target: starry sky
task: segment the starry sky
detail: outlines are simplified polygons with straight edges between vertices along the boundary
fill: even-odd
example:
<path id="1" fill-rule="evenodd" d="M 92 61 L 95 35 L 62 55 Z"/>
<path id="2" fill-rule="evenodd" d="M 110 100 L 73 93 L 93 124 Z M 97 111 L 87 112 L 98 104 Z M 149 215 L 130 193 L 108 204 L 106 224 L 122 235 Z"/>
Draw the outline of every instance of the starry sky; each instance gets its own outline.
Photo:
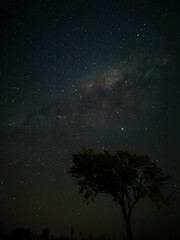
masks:
<path id="1" fill-rule="evenodd" d="M 99 195 L 95 202 L 88 206 L 84 205 L 75 182 L 67 172 L 71 162 L 71 155 L 83 146 L 89 147 L 101 151 L 105 149 L 111 152 L 127 149 L 132 153 L 145 154 L 173 177 L 167 189 L 179 199 L 180 171 L 180 143 L 179 124 L 180 120 L 179 47 L 180 34 L 178 22 L 179 8 L 179 1 L 160 1 L 91 0 L 68 0 L 6 1 L 1 2 L 0 15 L 0 154 L 0 223 L 4 224 L 5 228 L 30 227 L 34 230 L 39 231 L 46 226 L 50 227 L 50 232 L 56 235 L 63 234 L 68 235 L 72 225 L 76 237 L 88 236 L 92 230 L 96 236 L 102 235 L 119 237 L 126 235 L 120 208 L 108 195 Z M 150 202 L 143 200 L 135 209 L 132 221 L 133 225 L 133 230 L 137 239 L 151 239 L 155 237 L 166 239 L 179 239 L 180 206 L 177 199 L 170 207 L 158 210 Z"/>

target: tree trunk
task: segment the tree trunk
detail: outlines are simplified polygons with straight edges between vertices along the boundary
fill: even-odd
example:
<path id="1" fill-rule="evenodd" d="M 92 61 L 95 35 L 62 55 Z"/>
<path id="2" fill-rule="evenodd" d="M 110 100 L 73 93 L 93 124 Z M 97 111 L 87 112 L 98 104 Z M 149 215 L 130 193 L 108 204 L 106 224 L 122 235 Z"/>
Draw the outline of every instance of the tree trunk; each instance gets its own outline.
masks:
<path id="1" fill-rule="evenodd" d="M 126 228 L 128 240 L 133 240 L 133 238 L 134 240 L 132 231 L 131 227 L 130 218 L 127 217 L 125 218 Z"/>
<path id="2" fill-rule="evenodd" d="M 123 199 L 120 203 L 121 208 L 124 218 L 126 226 L 126 228 L 127 236 L 128 240 L 132 240 L 134 239 L 133 237 L 132 228 L 131 230 L 131 225 L 130 221 L 132 212 L 132 207 L 129 211 L 129 213 L 128 213 L 124 202 Z"/>

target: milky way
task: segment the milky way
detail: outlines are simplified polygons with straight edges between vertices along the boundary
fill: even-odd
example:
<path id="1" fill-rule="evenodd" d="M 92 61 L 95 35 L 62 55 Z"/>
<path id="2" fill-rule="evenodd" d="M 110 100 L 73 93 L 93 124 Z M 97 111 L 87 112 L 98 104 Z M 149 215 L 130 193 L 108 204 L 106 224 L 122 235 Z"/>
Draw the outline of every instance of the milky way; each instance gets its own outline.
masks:
<path id="1" fill-rule="evenodd" d="M 113 231 L 116 237 L 123 236 L 124 232 L 122 218 L 118 206 L 107 196 L 100 196 L 95 203 L 89 206 L 83 205 L 82 198 L 78 192 L 78 188 L 68 174 L 68 169 L 71 163 L 71 155 L 83 146 L 93 148 L 99 151 L 106 149 L 112 152 L 124 149 L 128 149 L 131 153 L 146 154 L 169 174 L 173 176 L 169 188 L 177 197 L 179 193 L 179 123 L 179 98 L 180 94 L 178 65 L 179 29 L 177 25 L 177 15 L 178 3 L 167 3 L 156 1 L 138 3 L 126 1 L 110 1 L 37 1 L 37 5 L 30 2 L 26 4 L 20 1 L 8 3 L 4 1 L 1 12 L 1 45 L 2 49 L 0 59 L 0 108 L 1 112 L 0 123 L 0 205 L 1 213 L 0 218 L 8 229 L 20 226 L 25 227 L 29 226 L 39 231 L 44 227 L 49 226 L 53 234 L 69 234 L 70 225 L 74 227 L 76 236 L 81 233 L 87 236 L 92 229 L 95 235 L 111 235 Z M 150 232 L 149 224 L 157 236 L 178 237 L 179 231 L 176 224 L 180 221 L 178 201 L 170 207 L 159 212 L 148 202 L 144 202 L 135 212 L 133 221 L 136 237 L 140 232 L 147 240 Z M 152 210 L 147 212 L 147 207 Z"/>

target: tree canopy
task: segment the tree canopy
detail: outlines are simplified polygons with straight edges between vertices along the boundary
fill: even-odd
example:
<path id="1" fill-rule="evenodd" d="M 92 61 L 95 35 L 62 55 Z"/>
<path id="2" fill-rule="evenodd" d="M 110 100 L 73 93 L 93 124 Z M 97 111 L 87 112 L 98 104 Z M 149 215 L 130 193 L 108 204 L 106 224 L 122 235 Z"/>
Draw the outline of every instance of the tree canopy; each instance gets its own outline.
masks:
<path id="1" fill-rule="evenodd" d="M 93 200 L 98 193 L 102 193 L 111 194 L 113 198 L 120 206 L 126 223 L 128 239 L 133 239 L 130 227 L 130 219 L 133 208 L 140 199 L 147 197 L 160 206 L 161 203 L 168 205 L 171 199 L 172 199 L 170 195 L 164 193 L 163 191 L 165 184 L 170 178 L 170 176 L 165 174 L 160 168 L 145 155 L 141 155 L 131 154 L 127 151 L 119 151 L 114 154 L 109 153 L 108 151 L 100 152 L 96 152 L 95 150 L 83 148 L 82 150 L 72 155 L 72 165 L 69 170 L 69 172 L 76 180 L 76 182 L 79 186 L 79 190 L 84 196 L 84 201 L 89 204 L 89 200 Z"/>

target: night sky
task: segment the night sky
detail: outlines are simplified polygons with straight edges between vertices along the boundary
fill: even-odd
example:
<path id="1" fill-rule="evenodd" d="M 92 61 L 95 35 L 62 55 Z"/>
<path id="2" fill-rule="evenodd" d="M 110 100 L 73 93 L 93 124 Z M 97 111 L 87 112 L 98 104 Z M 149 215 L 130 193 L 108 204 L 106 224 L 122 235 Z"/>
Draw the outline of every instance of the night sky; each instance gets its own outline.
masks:
<path id="1" fill-rule="evenodd" d="M 74 227 L 74 235 L 78 238 L 89 236 L 91 231 L 97 236 L 102 235 L 120 237 L 126 234 L 123 219 L 120 208 L 109 195 L 99 195 L 94 203 L 87 206 L 82 202 L 83 198 L 78 192 L 78 187 L 73 179 L 67 172 L 71 162 L 71 155 L 83 146 L 93 148 L 99 151 L 107 150 L 111 152 L 126 149 L 131 153 L 146 154 L 166 172 L 173 177 L 168 186 L 168 190 L 176 196 L 177 200 L 168 207 L 163 207 L 159 210 L 151 203 L 145 200 L 141 201 L 135 209 L 132 220 L 133 230 L 137 239 L 176 239 L 180 239 L 179 223 L 180 219 L 179 191 L 180 181 L 180 114 L 179 53 L 180 32 L 178 23 L 179 7 L 179 1 L 147 1 L 103 0 L 90 1 L 86 0 L 58 0 L 30 1 L 12 0 L 10 1 L 1 1 L 0 12 L 0 171 L 0 222 L 5 228 L 10 229 L 17 227 L 30 227 L 35 231 L 39 232 L 45 227 L 49 227 L 51 233 L 57 236 L 64 233 L 69 237 L 70 228 Z"/>

